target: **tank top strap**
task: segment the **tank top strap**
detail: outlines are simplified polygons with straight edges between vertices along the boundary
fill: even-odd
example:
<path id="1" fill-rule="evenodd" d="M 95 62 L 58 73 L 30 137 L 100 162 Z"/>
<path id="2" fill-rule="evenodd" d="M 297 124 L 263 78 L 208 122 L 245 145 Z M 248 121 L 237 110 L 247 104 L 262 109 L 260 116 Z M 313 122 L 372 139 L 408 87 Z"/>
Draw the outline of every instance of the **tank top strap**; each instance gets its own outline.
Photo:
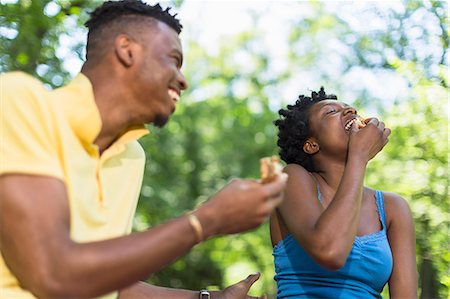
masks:
<path id="1" fill-rule="evenodd" d="M 313 173 L 309 173 L 313 179 L 316 183 L 317 191 L 318 195 L 318 199 L 321 204 L 322 202 L 321 194 L 320 190 L 320 186 L 318 180 L 311 174 Z"/>
<path id="2" fill-rule="evenodd" d="M 386 228 L 386 218 L 384 202 L 384 197 L 382 192 L 378 190 L 376 190 L 376 203 L 379 216 L 383 226 L 383 230 L 387 229 Z"/>

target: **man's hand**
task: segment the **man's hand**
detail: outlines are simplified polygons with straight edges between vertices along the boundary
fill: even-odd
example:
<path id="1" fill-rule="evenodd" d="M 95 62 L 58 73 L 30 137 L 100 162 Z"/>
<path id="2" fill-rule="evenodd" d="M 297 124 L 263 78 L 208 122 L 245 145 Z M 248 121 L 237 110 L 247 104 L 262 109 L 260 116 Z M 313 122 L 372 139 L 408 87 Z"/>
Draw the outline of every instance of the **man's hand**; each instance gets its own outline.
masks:
<path id="1" fill-rule="evenodd" d="M 283 173 L 275 181 L 263 185 L 255 180 L 236 179 L 232 181 L 218 192 L 195 212 L 202 225 L 205 238 L 215 235 L 230 234 L 237 233 L 253 229 L 262 224 L 271 213 L 281 202 L 283 198 L 282 193 L 285 187 L 287 179 L 287 174 Z"/>
<path id="2" fill-rule="evenodd" d="M 198 299 L 198 291 L 181 290 L 152 287 L 147 291 L 138 281 L 159 270 L 191 249 L 195 241 L 195 236 L 187 218 L 183 216 L 143 232 L 116 238 L 94 242 L 79 243 L 70 239 L 70 209 L 64 182 L 51 177 L 33 175 L 12 174 L 0 176 L 0 234 L 2 254 L 10 269 L 24 287 L 40 298 L 92 298 L 120 289 L 122 298 L 139 299 L 138 295 L 145 298 L 175 298 Z M 213 197 L 214 203 L 210 207 L 211 222 L 203 222 L 204 230 L 209 230 L 210 224 L 222 228 L 222 232 L 239 231 L 257 224 L 255 218 L 261 217 L 261 223 L 267 214 L 277 205 L 278 199 L 270 198 L 283 190 L 285 182 L 280 181 L 265 185 L 249 180 L 235 180 Z M 248 286 L 247 291 L 253 281 L 239 283 L 226 292 L 232 294 L 241 288 Z M 213 218 L 221 216 L 219 222 Z M 60 269 L 66 269 L 62 274 Z"/>
<path id="3" fill-rule="evenodd" d="M 174 289 L 151 285 L 143 282 L 138 282 L 120 291 L 119 299 L 158 299 L 167 298 L 190 299 L 199 299 L 199 292 L 190 290 Z M 247 294 L 252 285 L 259 279 L 260 275 L 259 272 L 248 276 L 247 278 L 220 291 L 210 291 L 211 299 L 268 299 L 265 295 L 261 297 L 248 296 Z"/>
<path id="4" fill-rule="evenodd" d="M 237 283 L 232 285 L 221 291 L 217 292 L 211 292 L 211 299 L 256 299 L 258 298 L 263 299 L 267 299 L 266 294 L 261 297 L 248 296 L 247 294 L 252 285 L 259 279 L 261 273 L 256 273 L 250 275 L 246 278 Z"/>

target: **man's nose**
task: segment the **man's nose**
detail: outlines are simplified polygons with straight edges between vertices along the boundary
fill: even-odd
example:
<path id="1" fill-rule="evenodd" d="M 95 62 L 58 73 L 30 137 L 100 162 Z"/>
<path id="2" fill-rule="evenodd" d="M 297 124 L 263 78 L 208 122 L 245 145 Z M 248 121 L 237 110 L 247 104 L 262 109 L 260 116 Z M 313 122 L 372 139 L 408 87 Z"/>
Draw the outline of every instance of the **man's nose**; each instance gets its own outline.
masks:
<path id="1" fill-rule="evenodd" d="M 184 75 L 180 71 L 178 78 L 178 80 L 180 87 L 181 90 L 184 90 L 188 88 L 188 84 L 186 79 Z"/>

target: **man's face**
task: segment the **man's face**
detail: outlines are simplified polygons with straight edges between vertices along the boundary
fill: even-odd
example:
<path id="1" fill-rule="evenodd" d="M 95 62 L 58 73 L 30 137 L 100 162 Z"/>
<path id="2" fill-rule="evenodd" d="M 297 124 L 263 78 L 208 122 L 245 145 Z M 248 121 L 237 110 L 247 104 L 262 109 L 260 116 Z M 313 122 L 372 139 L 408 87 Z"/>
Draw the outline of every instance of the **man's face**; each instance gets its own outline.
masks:
<path id="1" fill-rule="evenodd" d="M 154 24 L 148 25 L 141 31 L 145 33 L 140 39 L 141 48 L 139 54 L 142 56 L 137 59 L 137 63 L 129 79 L 133 94 L 132 112 L 136 123 L 153 123 L 157 126 L 163 126 L 168 120 L 170 116 L 175 110 L 176 104 L 180 98 L 181 91 L 187 88 L 187 83 L 180 69 L 182 65 L 183 59 L 181 44 L 178 34 L 174 30 L 164 23 L 158 21 Z"/>

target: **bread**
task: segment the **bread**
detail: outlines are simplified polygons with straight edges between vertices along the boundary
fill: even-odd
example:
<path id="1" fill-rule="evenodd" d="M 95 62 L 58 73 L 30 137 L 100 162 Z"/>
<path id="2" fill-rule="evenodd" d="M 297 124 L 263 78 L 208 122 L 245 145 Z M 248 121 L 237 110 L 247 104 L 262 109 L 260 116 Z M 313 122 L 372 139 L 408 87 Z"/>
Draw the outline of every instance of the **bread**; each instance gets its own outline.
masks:
<path id="1" fill-rule="evenodd" d="M 265 157 L 260 159 L 260 165 L 261 183 L 264 184 L 269 183 L 276 180 L 278 176 L 282 173 L 282 168 L 283 168 L 278 157 L 276 156 L 273 156 L 269 157 Z"/>
<path id="2" fill-rule="evenodd" d="M 357 116 L 355 122 L 356 124 L 358 129 L 364 128 L 366 126 L 365 119 L 359 116 Z"/>

